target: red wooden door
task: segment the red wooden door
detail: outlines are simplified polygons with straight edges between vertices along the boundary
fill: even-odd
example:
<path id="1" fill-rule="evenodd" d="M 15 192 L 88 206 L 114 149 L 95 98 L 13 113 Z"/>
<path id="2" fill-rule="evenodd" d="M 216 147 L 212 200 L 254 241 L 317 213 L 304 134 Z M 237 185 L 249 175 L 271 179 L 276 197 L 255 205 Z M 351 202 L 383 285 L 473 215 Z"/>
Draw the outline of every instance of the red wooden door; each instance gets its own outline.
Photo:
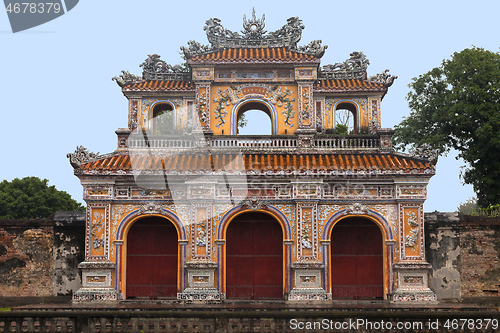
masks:
<path id="1" fill-rule="evenodd" d="M 177 294 L 177 277 L 178 239 L 177 232 L 173 224 L 169 221 L 163 218 L 157 217 L 149 217 L 140 220 L 133 224 L 128 233 L 127 242 L 127 273 L 126 277 L 127 289 L 127 298 L 175 298 Z"/>
<path id="2" fill-rule="evenodd" d="M 348 218 L 337 223 L 332 230 L 331 243 L 331 260 L 332 298 L 348 298 L 352 299 L 373 298 L 383 298 L 383 250 L 382 235 L 380 229 L 372 222 L 366 219 L 360 218 Z"/>
<path id="3" fill-rule="evenodd" d="M 274 218 L 262 213 L 248 213 L 239 216 L 232 221 L 228 227 L 226 235 L 226 298 L 251 299 L 283 299 L 283 236 L 280 224 Z"/>

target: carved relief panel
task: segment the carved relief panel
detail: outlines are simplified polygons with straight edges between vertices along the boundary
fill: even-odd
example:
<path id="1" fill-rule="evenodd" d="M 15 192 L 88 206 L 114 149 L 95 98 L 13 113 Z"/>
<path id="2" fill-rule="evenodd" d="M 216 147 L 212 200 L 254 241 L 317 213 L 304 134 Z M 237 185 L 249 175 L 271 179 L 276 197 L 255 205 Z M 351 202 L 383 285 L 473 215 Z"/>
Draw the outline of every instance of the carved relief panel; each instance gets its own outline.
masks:
<path id="1" fill-rule="evenodd" d="M 315 129 L 316 123 L 315 109 L 314 107 L 312 93 L 312 84 L 299 84 L 299 128 L 311 128 Z"/>
<path id="2" fill-rule="evenodd" d="M 318 255 L 317 251 L 318 245 L 318 232 L 317 209 L 317 205 L 313 203 L 301 203 L 297 205 L 298 214 L 297 231 L 297 239 L 298 249 L 297 260 L 318 260 Z"/>
<path id="3" fill-rule="evenodd" d="M 401 260 L 424 260 L 424 254 L 423 219 L 422 204 L 408 204 L 399 204 L 400 232 L 400 238 Z"/>
<path id="4" fill-rule="evenodd" d="M 206 128 L 210 128 L 210 114 L 209 116 L 210 110 L 210 85 L 197 85 L 196 92 L 196 107 L 197 113 L 196 111 L 196 116 L 199 120 L 199 126 Z"/>
<path id="5" fill-rule="evenodd" d="M 206 260 L 211 259 L 212 239 L 211 210 L 211 205 L 194 204 L 192 208 L 192 219 L 193 223 L 191 225 L 191 247 L 192 251 L 191 255 L 191 259 L 198 260 Z"/>
<path id="6" fill-rule="evenodd" d="M 108 260 L 109 242 L 109 204 L 89 204 L 87 208 L 86 245 L 86 259 L 95 260 Z"/>

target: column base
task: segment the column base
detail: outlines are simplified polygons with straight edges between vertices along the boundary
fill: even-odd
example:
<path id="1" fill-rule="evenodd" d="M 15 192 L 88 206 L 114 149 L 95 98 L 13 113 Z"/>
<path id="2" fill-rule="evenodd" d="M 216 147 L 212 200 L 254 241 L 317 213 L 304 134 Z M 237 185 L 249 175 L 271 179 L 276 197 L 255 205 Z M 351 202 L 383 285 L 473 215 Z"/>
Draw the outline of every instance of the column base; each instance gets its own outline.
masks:
<path id="1" fill-rule="evenodd" d="M 116 301 L 119 299 L 119 295 L 112 285 L 112 273 L 114 272 L 115 266 L 114 262 L 104 261 L 84 261 L 77 266 L 82 270 L 82 287 L 73 294 L 72 303 L 87 302 L 103 302 Z"/>
<path id="2" fill-rule="evenodd" d="M 187 288 L 181 293 L 177 293 L 177 299 L 184 301 L 216 301 L 218 302 L 224 300 L 224 294 L 221 294 L 217 289 L 213 288 L 208 288 L 204 289 L 200 288 Z"/>
<path id="3" fill-rule="evenodd" d="M 431 290 L 427 291 L 397 291 L 391 294 L 390 295 L 390 299 L 391 303 L 396 303 L 400 304 L 405 303 L 426 302 L 428 304 L 438 304 L 436 294 Z"/>
<path id="4" fill-rule="evenodd" d="M 412 303 L 416 302 L 437 303 L 437 299 L 436 295 L 428 286 L 428 272 L 431 266 L 425 262 L 419 263 L 399 263 L 394 265 L 395 271 L 397 274 L 397 288 L 389 297 L 392 303 Z"/>
<path id="5" fill-rule="evenodd" d="M 108 302 L 112 301 L 113 302 L 118 301 L 118 293 L 113 289 L 88 288 L 81 288 L 73 294 L 72 301 L 73 303 L 90 302 Z"/>
<path id="6" fill-rule="evenodd" d="M 326 293 L 324 289 L 320 288 L 295 288 L 287 295 L 286 299 L 289 301 L 300 301 L 323 300 L 331 300 L 333 295 Z"/>

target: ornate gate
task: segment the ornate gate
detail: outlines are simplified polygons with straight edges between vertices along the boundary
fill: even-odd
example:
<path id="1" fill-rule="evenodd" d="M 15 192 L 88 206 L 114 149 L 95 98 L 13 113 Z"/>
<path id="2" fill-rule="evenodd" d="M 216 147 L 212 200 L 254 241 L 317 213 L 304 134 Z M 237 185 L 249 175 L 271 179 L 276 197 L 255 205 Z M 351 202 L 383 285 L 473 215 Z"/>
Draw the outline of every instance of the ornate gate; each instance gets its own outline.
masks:
<path id="1" fill-rule="evenodd" d="M 367 219 L 355 217 L 351 218 L 347 218 L 337 223 L 332 230 L 331 241 L 331 263 L 332 297 L 337 298 L 361 299 L 364 298 L 383 298 L 383 245 L 381 232 L 377 225 Z"/>
<path id="2" fill-rule="evenodd" d="M 148 217 L 135 222 L 129 230 L 127 240 L 127 272 L 126 276 L 127 290 L 127 298 L 175 298 L 177 294 L 178 238 L 177 232 L 175 226 L 171 222 L 164 218 L 158 217 Z"/>
<path id="3" fill-rule="evenodd" d="M 264 213 L 247 213 L 237 217 L 229 224 L 226 234 L 226 294 L 227 298 L 250 299 L 283 299 L 283 235 L 281 227 L 278 221 Z"/>

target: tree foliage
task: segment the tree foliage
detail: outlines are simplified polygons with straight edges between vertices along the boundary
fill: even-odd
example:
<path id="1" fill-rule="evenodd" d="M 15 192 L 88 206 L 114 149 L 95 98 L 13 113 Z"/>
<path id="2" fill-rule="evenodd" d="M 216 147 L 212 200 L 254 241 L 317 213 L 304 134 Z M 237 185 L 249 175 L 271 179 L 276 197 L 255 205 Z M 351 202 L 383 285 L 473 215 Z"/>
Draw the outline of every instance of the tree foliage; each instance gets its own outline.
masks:
<path id="1" fill-rule="evenodd" d="M 45 218 L 58 211 L 82 211 L 86 209 L 82 204 L 73 199 L 67 192 L 58 190 L 53 186 L 48 186 L 48 179 L 41 180 L 39 177 L 26 177 L 22 179 L 15 178 L 10 182 L 5 180 L 0 183 L 0 218 L 7 219 L 33 219 L 38 217 Z"/>
<path id="2" fill-rule="evenodd" d="M 484 207 L 500 203 L 500 54 L 474 47 L 453 54 L 451 59 L 443 61 L 440 66 L 412 80 L 407 98 L 411 112 L 397 127 L 394 140 L 397 147 L 418 146 L 426 143 L 446 154 L 452 147 L 459 152 L 458 157 L 467 162 L 461 176 L 464 183 L 472 184 L 477 196 L 479 206 Z"/>

